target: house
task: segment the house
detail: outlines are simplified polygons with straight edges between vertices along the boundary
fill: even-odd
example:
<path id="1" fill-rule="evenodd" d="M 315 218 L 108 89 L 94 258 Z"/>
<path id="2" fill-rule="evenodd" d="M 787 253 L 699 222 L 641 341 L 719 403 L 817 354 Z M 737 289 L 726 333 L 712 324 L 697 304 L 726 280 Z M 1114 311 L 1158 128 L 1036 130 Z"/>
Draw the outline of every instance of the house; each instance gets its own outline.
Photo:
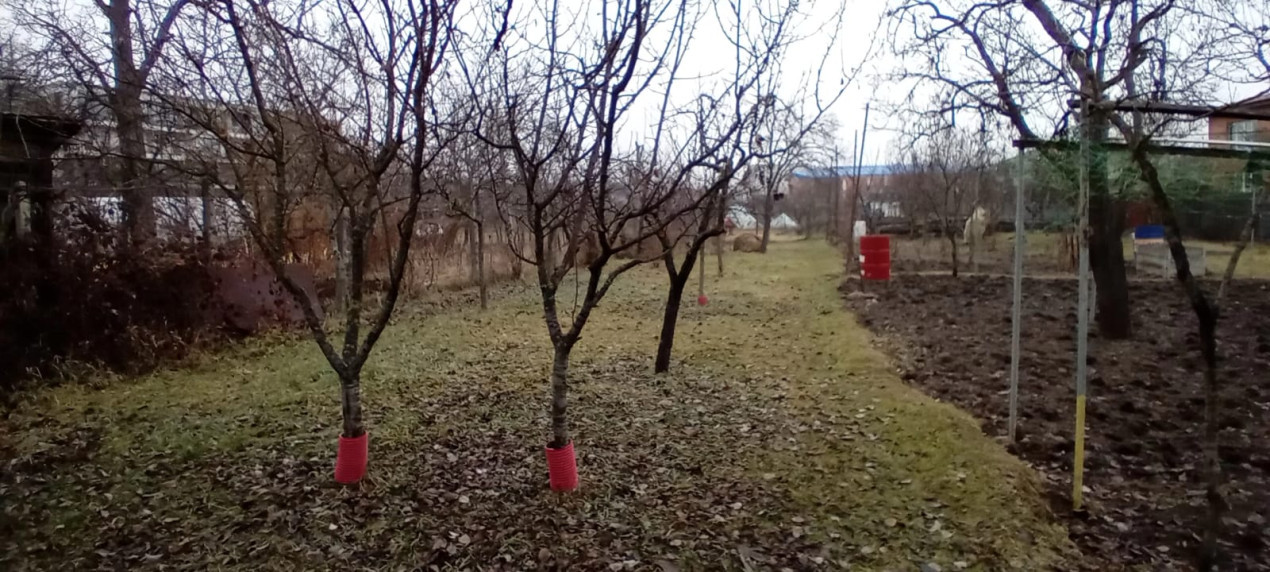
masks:
<path id="1" fill-rule="evenodd" d="M 153 207 L 155 236 L 161 241 L 206 241 L 209 246 L 236 249 L 247 246 L 248 231 L 238 205 L 221 191 L 222 187 L 242 190 L 246 211 L 263 224 L 267 233 L 282 233 L 285 250 L 296 259 L 312 258 L 331 249 L 329 236 L 333 218 L 329 198 L 321 194 L 311 118 L 281 111 L 272 116 L 283 131 L 288 169 L 286 189 L 276 190 L 274 169 L 259 146 L 267 144 L 259 114 L 253 107 L 147 91 L 141 102 L 144 153 L 138 159 L 142 184 Z M 54 157 L 54 182 L 59 202 L 95 214 L 106 224 L 119 225 L 123 220 L 122 156 L 116 122 L 105 89 L 66 82 L 23 93 L 23 101 L 51 101 L 83 125 L 74 136 L 63 144 Z M 281 220 L 271 213 L 281 210 Z"/>
<path id="2" fill-rule="evenodd" d="M 758 226 L 757 218 L 746 209 L 740 206 L 731 206 L 729 210 L 725 223 L 728 226 L 729 230 L 738 228 L 744 230 L 756 229 Z"/>
<path id="3" fill-rule="evenodd" d="M 771 228 L 774 230 L 780 230 L 784 231 L 797 230 L 799 227 L 798 223 L 791 217 L 787 214 L 782 213 L 771 220 Z"/>
<path id="4" fill-rule="evenodd" d="M 1231 145 L 1231 149 L 1258 152 L 1270 152 L 1270 89 L 1258 95 L 1236 102 L 1216 110 L 1208 118 L 1208 138 L 1212 140 L 1251 143 L 1260 145 Z M 1259 159 L 1220 160 L 1217 168 L 1230 172 L 1239 172 L 1243 175 L 1238 178 L 1241 192 L 1249 194 L 1254 205 L 1261 203 L 1261 223 L 1254 233 L 1258 238 L 1270 235 L 1270 216 L 1266 216 L 1264 194 L 1270 192 L 1270 166 L 1264 158 Z M 1183 220 L 1187 226 L 1203 228 L 1208 226 L 1204 220 Z M 1245 209 L 1238 205 L 1239 199 L 1235 199 L 1236 207 L 1229 209 L 1232 213 Z M 1233 239 L 1238 236 L 1228 231 L 1223 238 Z M 1183 219 L 1193 218 L 1183 213 Z M 1238 227 L 1224 223 L 1223 227 Z"/>
<path id="5" fill-rule="evenodd" d="M 789 181 L 789 192 L 792 203 L 824 201 L 824 208 L 810 209 L 813 215 L 815 211 L 832 213 L 836 203 L 839 221 L 849 218 L 857 187 L 861 201 L 856 210 L 856 218 L 862 220 L 874 220 L 904 217 L 899 201 L 895 197 L 895 185 L 902 179 L 903 168 L 896 165 L 862 165 L 858 166 L 807 167 L 795 170 Z M 819 196 L 810 201 L 799 201 L 811 195 Z"/>
<path id="6" fill-rule="evenodd" d="M 1270 143 L 1270 120 L 1232 117 L 1221 112 L 1233 112 L 1251 114 L 1262 114 L 1270 117 L 1270 91 L 1233 103 L 1220 109 L 1208 118 L 1208 139 L 1238 142 Z"/>

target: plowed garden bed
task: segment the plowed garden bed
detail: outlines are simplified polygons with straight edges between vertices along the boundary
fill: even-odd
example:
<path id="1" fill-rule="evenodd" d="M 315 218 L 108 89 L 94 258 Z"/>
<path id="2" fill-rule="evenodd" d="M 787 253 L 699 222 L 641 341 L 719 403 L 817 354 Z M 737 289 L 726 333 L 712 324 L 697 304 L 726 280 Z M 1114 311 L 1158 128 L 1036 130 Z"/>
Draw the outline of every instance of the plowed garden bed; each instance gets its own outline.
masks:
<path id="1" fill-rule="evenodd" d="M 1200 441 L 1203 419 L 1201 363 L 1195 344 L 1195 319 L 1174 282 L 1135 282 L 1131 286 L 1135 335 L 1130 341 L 1106 341 L 1091 333 L 1089 372 L 1087 488 L 1089 515 L 1070 519 L 1071 536 L 1085 553 L 1112 565 L 1167 569 L 1189 569 L 1193 566 L 1204 503 Z M 1005 439 L 1010 355 L 1010 280 L 1006 278 L 903 275 L 878 292 L 877 300 L 851 299 L 861 321 L 881 337 L 901 366 L 903 378 L 931 395 L 953 403 L 977 416 L 986 434 Z M 1270 286 L 1262 281 L 1232 284 L 1218 332 L 1222 386 L 1220 454 L 1228 481 L 1228 510 L 1221 539 L 1228 569 L 1249 570 L 1270 568 L 1266 546 L 1270 533 L 1270 490 L 1266 489 L 1270 470 L 1270 387 L 1266 383 L 1270 365 Z M 1013 451 L 1042 473 L 1057 513 L 1069 515 L 1074 422 L 1075 280 L 1026 280 L 1024 286 L 1019 441 Z"/>

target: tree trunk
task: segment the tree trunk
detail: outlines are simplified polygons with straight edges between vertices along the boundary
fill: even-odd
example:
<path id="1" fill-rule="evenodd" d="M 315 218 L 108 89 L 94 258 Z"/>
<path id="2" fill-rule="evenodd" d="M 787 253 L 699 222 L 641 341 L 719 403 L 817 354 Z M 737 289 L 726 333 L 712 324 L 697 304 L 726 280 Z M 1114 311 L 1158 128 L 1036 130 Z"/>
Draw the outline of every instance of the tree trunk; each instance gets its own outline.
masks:
<path id="1" fill-rule="evenodd" d="M 1206 482 L 1205 495 L 1207 503 L 1207 512 L 1200 561 L 1200 569 L 1206 571 L 1215 569 L 1218 552 L 1218 541 L 1225 501 L 1221 486 L 1223 481 L 1219 449 L 1220 429 L 1218 406 L 1220 388 L 1217 373 L 1215 328 L 1217 318 L 1210 308 L 1201 309 L 1200 305 L 1195 305 L 1195 311 L 1199 319 L 1199 330 L 1202 355 L 1205 363 L 1204 380 L 1204 443 L 1203 447 Z"/>
<path id="2" fill-rule="evenodd" d="M 569 362 L 572 346 L 567 342 L 560 342 L 555 345 L 551 378 L 552 401 L 551 408 L 552 441 L 548 447 L 559 449 L 566 446 L 570 442 L 567 415 L 568 373 Z"/>
<path id="3" fill-rule="evenodd" d="M 763 228 L 760 249 L 760 253 L 766 253 L 769 245 L 771 225 L 774 208 L 774 189 L 769 189 L 765 197 L 763 213 Z"/>
<path id="4" fill-rule="evenodd" d="M 341 383 L 342 427 L 342 436 L 346 438 L 354 438 L 359 437 L 365 433 L 362 416 L 360 388 L 360 372 L 345 375 L 340 374 Z"/>
<path id="5" fill-rule="evenodd" d="M 1132 332 L 1129 309 L 1130 303 L 1123 251 L 1120 235 L 1123 226 L 1118 207 L 1105 204 L 1096 209 L 1102 211 L 1103 220 L 1093 223 L 1090 239 L 1090 262 L 1099 296 L 1097 302 L 1097 321 L 1101 335 L 1106 339 L 1128 339 Z M 1091 221 L 1095 220 L 1095 204 L 1102 201 L 1096 200 L 1091 192 L 1090 205 Z"/>
<path id="6" fill-rule="evenodd" d="M 1225 503 L 1222 487 L 1222 474 L 1219 450 L 1220 426 L 1218 416 L 1220 386 L 1217 374 L 1217 358 L 1216 329 L 1219 309 L 1211 303 L 1191 271 L 1189 260 L 1181 236 L 1176 216 L 1160 181 L 1158 171 L 1140 146 L 1133 151 L 1133 158 L 1139 167 L 1141 179 L 1149 186 L 1154 204 L 1161 213 L 1165 236 L 1176 271 L 1176 279 L 1182 287 L 1197 318 L 1200 349 L 1205 366 L 1204 375 L 1204 423 L 1203 456 L 1205 465 L 1207 512 L 1198 568 L 1204 571 L 1215 570 L 1218 551 L 1218 540 Z"/>
<path id="7" fill-rule="evenodd" d="M 288 180 L 285 162 L 279 159 L 275 159 L 273 173 L 273 190 L 269 195 L 271 222 L 273 234 L 272 238 L 272 247 L 276 256 L 285 260 L 287 256 L 287 220 L 286 211 Z M 285 157 L 285 144 L 280 133 L 271 133 L 274 157 L 279 158 Z M 373 225 L 373 220 L 367 220 L 365 224 L 369 230 Z M 354 248 L 360 247 L 355 244 Z"/>
<path id="8" fill-rule="evenodd" d="M 839 220 L 841 193 L 842 189 L 841 178 L 835 177 L 832 182 L 831 199 L 831 203 L 829 207 L 829 213 L 830 219 L 827 225 L 826 234 L 827 239 L 830 244 L 836 244 L 839 233 Z"/>
<path id="9" fill-rule="evenodd" d="M 690 252 L 684 263 L 684 267 L 671 279 L 663 314 L 663 320 L 655 363 L 655 373 L 664 373 L 668 371 L 672 354 L 678 316 L 686 283 L 691 274 L 695 253 Z"/>
<path id="10" fill-rule="evenodd" d="M 713 239 L 715 244 L 717 263 L 717 273 L 718 277 L 722 278 L 724 274 L 724 243 L 723 236 L 718 236 Z"/>
<path id="11" fill-rule="evenodd" d="M 120 164 L 120 190 L 125 231 L 131 244 L 137 246 L 147 243 L 154 237 L 156 222 L 153 202 L 149 191 L 142 182 L 140 162 L 145 158 L 145 148 L 140 106 L 140 94 L 126 93 L 132 90 L 121 87 L 114 100 L 116 120 L 116 133 L 119 140 Z"/>
<path id="12" fill-rule="evenodd" d="M 137 67 L 134 51 L 131 0 L 113 0 L 102 7 L 109 22 L 114 85 L 109 100 L 115 119 L 115 129 L 119 147 L 121 184 L 120 188 L 125 232 L 131 245 L 143 245 L 155 235 L 155 219 L 154 206 L 149 191 L 142 182 L 141 163 L 146 157 L 141 95 L 143 88 L 141 74 Z"/>
<path id="13" fill-rule="evenodd" d="M 677 279 L 671 282 L 664 310 L 663 320 L 655 363 L 655 373 L 666 373 L 669 369 L 678 317 L 684 287 L 683 280 Z"/>
<path id="14" fill-rule="evenodd" d="M 1217 304 L 1220 309 L 1224 300 L 1225 294 L 1230 283 L 1233 279 L 1237 266 L 1244 252 L 1253 238 L 1260 216 L 1254 203 L 1254 212 L 1247 220 L 1240 234 L 1240 239 L 1231 255 L 1219 286 L 1217 297 Z"/>
<path id="15" fill-rule="evenodd" d="M 478 279 L 478 271 L 477 256 L 478 248 L 475 229 L 475 221 L 470 224 L 466 225 L 463 232 L 467 249 L 468 282 L 472 284 L 476 283 Z"/>
<path id="16" fill-rule="evenodd" d="M 1099 295 L 1097 302 L 1097 322 L 1101 336 L 1105 339 L 1128 339 L 1132 333 L 1130 313 L 1130 302 L 1121 235 L 1124 227 L 1123 207 L 1110 194 L 1110 190 L 1106 151 L 1101 146 L 1106 140 L 1108 122 L 1106 118 L 1090 115 L 1090 132 L 1093 150 L 1089 174 L 1090 193 L 1089 198 L 1089 216 L 1091 224 L 1091 233 L 1089 239 L 1090 265 Z"/>
<path id="17" fill-rule="evenodd" d="M 703 243 L 698 251 L 698 263 L 699 271 L 698 275 L 699 279 L 699 290 L 698 295 L 700 299 L 705 296 L 705 259 L 706 255 L 705 248 L 705 244 Z"/>
<path id="18" fill-rule="evenodd" d="M 520 229 L 515 229 L 509 228 L 507 232 L 507 241 L 510 251 L 514 248 L 516 252 L 522 252 L 525 245 L 524 236 Z M 523 270 L 523 264 L 522 259 L 514 254 L 510 254 L 510 262 L 513 281 L 521 281 Z"/>
<path id="19" fill-rule="evenodd" d="M 959 276 L 959 260 L 958 241 L 955 234 L 951 230 L 946 228 L 946 236 L 948 239 L 951 246 L 952 275 L 955 279 Z"/>
<path id="20" fill-rule="evenodd" d="M 213 212 L 214 204 L 212 199 L 210 182 L 205 176 L 200 182 L 201 214 L 202 231 L 200 249 L 201 258 L 205 267 L 210 267 L 212 262 L 213 240 L 213 231 L 212 227 L 214 219 Z"/>
<path id="21" fill-rule="evenodd" d="M 272 198 L 271 212 L 273 237 L 272 235 L 272 247 L 279 257 L 285 260 L 287 256 L 286 248 L 287 228 L 285 198 L 282 189 L 275 189 Z"/>
<path id="22" fill-rule="evenodd" d="M 342 209 L 338 212 L 334 229 L 335 259 L 335 306 L 342 311 L 348 307 L 349 297 L 349 258 L 350 254 L 349 219 L 348 211 Z"/>
<path id="23" fill-rule="evenodd" d="M 488 308 L 488 294 L 485 261 L 485 240 L 483 224 L 478 220 L 476 224 L 477 238 L 477 268 L 480 299 L 480 306 L 483 311 Z"/>
<path id="24" fill-rule="evenodd" d="M 856 220 L 859 214 L 858 209 L 860 197 L 859 188 L 859 177 L 855 177 L 853 184 L 853 188 L 850 197 L 851 203 L 847 223 L 846 267 L 848 276 L 860 276 L 858 269 L 859 260 L 857 255 L 856 248 L 859 239 L 856 235 Z"/>

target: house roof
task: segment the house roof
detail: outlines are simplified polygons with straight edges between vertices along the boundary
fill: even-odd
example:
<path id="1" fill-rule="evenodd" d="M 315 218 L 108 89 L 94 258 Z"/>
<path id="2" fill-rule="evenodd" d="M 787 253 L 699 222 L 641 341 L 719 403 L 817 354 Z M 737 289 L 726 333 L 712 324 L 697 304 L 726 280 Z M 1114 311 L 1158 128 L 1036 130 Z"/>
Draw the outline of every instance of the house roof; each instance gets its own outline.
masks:
<path id="1" fill-rule="evenodd" d="M 819 178 L 852 177 L 856 175 L 856 167 L 852 165 L 843 165 L 841 166 L 817 167 L 804 167 L 797 169 L 793 172 L 793 178 Z M 859 170 L 860 176 L 880 176 L 896 174 L 903 171 L 903 167 L 898 165 L 860 165 Z"/>
<path id="2" fill-rule="evenodd" d="M 0 113 L 0 143 L 4 143 L 2 161 L 19 161 L 48 156 L 72 137 L 81 129 L 82 125 L 79 121 L 59 116 L 29 115 L 10 113 Z"/>
<path id="3" fill-rule="evenodd" d="M 789 216 L 788 214 L 783 213 L 771 219 L 771 228 L 782 229 L 792 229 L 800 227 L 796 220 Z"/>
<path id="4" fill-rule="evenodd" d="M 735 205 L 729 208 L 728 217 L 736 225 L 741 228 L 754 228 L 757 223 L 757 218 L 750 213 L 744 208 L 738 205 Z"/>
<path id="5" fill-rule="evenodd" d="M 1270 108 L 1270 89 L 1257 95 L 1229 104 L 1225 109 L 1257 109 Z"/>

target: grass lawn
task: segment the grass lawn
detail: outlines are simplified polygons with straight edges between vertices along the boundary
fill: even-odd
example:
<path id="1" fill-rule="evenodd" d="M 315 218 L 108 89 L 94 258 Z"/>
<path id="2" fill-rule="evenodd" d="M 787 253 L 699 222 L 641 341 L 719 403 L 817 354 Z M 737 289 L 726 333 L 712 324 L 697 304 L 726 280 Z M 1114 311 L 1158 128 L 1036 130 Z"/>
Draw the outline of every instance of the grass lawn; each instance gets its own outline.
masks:
<path id="1" fill-rule="evenodd" d="M 938 237 L 919 238 L 909 237 L 893 237 L 893 254 L 901 271 L 925 270 L 935 268 L 950 269 L 950 251 L 947 241 Z M 1075 271 L 1069 266 L 1063 252 L 1062 241 L 1063 235 L 1053 232 L 1028 231 L 1026 251 L 1025 272 L 1034 275 L 1074 275 Z M 986 237 L 980 255 L 981 270 L 988 273 L 1012 273 L 1012 262 L 1014 233 L 1002 232 Z M 1235 273 L 1235 280 L 1270 280 L 1270 242 L 1263 240 L 1249 245 L 1242 255 Z M 1189 246 L 1198 246 L 1206 249 L 1206 279 L 1220 280 L 1235 249 L 1237 243 L 1194 240 L 1183 241 Z M 1134 245 L 1132 235 L 1126 234 L 1121 240 L 1127 267 L 1132 273 L 1134 266 Z M 971 270 L 969 246 L 962 244 L 959 249 L 962 272 Z M 927 262 L 926 267 L 912 266 L 913 262 Z"/>
<path id="2" fill-rule="evenodd" d="M 1242 254 L 1234 275 L 1235 279 L 1270 279 L 1270 245 L 1262 241 L 1249 245 Z M 1197 243 L 1207 249 L 1207 269 L 1210 276 L 1220 279 L 1224 275 L 1231 256 L 1235 249 L 1235 243 L 1217 243 L 1201 241 Z"/>
<path id="3" fill-rule="evenodd" d="M 255 342 L 204 358 L 194 366 L 92 388 L 82 384 L 39 392 L 0 425 L 0 568 L 8 570 L 117 568 L 272 569 L 654 569 L 916 569 L 926 563 L 956 569 L 1067 569 L 1076 565 L 1074 550 L 1042 501 L 1034 473 L 982 434 L 970 416 L 906 386 L 839 300 L 839 255 L 817 241 L 776 243 L 767 255 L 731 255 L 725 278 L 708 282 L 709 306 L 684 309 L 672 375 L 651 374 L 665 279 L 661 267 L 647 266 L 623 278 L 597 312 L 573 357 L 571 410 L 582 484 L 579 493 L 562 497 L 548 491 L 543 447 L 548 439 L 548 345 L 534 288 L 511 288 L 487 310 L 405 308 L 376 351 L 363 379 L 371 458 L 368 478 L 355 488 L 338 486 L 331 479 L 339 417 L 337 383 L 310 341 Z"/>

